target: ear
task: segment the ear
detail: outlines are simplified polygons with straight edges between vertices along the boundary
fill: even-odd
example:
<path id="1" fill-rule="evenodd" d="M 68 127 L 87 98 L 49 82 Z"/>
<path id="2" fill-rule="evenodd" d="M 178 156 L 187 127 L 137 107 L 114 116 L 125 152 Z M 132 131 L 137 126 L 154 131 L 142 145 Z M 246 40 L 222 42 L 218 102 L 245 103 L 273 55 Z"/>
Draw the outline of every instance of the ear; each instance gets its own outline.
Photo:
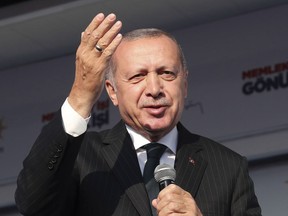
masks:
<path id="1" fill-rule="evenodd" d="M 108 94 L 114 106 L 118 106 L 118 100 L 116 90 L 113 84 L 110 80 L 105 80 L 105 87 Z"/>
<path id="2" fill-rule="evenodd" d="M 188 95 L 188 71 L 185 71 L 185 75 L 184 84 L 185 92 L 184 95 L 186 99 Z"/>

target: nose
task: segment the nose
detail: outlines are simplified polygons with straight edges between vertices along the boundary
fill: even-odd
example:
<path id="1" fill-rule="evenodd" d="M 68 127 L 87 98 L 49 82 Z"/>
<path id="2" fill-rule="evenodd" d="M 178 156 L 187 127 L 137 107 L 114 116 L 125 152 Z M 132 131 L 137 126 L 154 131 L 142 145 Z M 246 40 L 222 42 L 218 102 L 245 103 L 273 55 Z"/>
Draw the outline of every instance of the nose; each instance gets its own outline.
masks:
<path id="1" fill-rule="evenodd" d="M 150 96 L 155 98 L 160 97 L 158 96 L 162 94 L 162 83 L 160 78 L 157 73 L 152 72 L 148 74 L 146 78 L 146 87 L 145 92 L 147 96 Z"/>

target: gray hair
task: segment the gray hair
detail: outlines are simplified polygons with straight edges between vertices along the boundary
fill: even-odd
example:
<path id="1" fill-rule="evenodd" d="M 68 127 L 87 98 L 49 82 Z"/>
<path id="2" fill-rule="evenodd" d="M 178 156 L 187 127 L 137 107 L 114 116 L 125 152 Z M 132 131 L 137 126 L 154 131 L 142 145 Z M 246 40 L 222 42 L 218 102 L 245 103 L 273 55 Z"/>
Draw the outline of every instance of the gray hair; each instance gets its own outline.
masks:
<path id="1" fill-rule="evenodd" d="M 173 41 L 175 42 L 178 47 L 179 55 L 182 67 L 183 67 L 184 71 L 187 71 L 187 65 L 185 56 L 180 45 L 176 39 L 173 35 L 160 29 L 154 28 L 147 28 L 143 29 L 137 29 L 129 32 L 123 35 L 122 41 L 131 41 L 144 38 L 155 38 L 163 36 L 165 36 L 169 38 Z M 113 55 L 111 59 L 110 59 L 108 67 L 107 67 L 105 75 L 106 75 L 106 79 L 110 80 L 113 84 L 113 85 L 116 89 L 114 78 L 114 74 L 116 70 L 116 65 L 114 60 L 113 59 Z"/>

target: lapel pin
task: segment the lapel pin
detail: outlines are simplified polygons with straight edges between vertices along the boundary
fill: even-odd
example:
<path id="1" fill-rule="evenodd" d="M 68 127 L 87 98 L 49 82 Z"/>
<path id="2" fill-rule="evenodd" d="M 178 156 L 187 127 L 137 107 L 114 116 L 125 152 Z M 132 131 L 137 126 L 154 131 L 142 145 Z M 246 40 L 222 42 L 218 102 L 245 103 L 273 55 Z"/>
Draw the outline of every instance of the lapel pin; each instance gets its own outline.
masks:
<path id="1" fill-rule="evenodd" d="M 195 160 L 190 157 L 189 158 L 189 163 L 190 163 L 195 166 Z"/>

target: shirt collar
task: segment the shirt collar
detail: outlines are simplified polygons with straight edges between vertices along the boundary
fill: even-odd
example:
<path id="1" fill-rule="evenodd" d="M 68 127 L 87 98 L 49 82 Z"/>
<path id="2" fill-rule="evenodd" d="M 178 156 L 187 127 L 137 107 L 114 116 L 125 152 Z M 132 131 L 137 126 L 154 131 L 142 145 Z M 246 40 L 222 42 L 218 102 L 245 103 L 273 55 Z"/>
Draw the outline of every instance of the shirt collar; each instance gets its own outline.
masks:
<path id="1" fill-rule="evenodd" d="M 177 141 L 178 137 L 178 132 L 176 126 L 171 130 L 171 131 L 159 140 L 157 142 L 162 144 L 166 146 L 175 154 L 176 154 Z M 137 150 L 148 143 L 150 143 L 150 141 L 138 133 L 133 129 L 130 126 L 126 125 L 127 130 L 132 140 L 135 150 Z"/>

